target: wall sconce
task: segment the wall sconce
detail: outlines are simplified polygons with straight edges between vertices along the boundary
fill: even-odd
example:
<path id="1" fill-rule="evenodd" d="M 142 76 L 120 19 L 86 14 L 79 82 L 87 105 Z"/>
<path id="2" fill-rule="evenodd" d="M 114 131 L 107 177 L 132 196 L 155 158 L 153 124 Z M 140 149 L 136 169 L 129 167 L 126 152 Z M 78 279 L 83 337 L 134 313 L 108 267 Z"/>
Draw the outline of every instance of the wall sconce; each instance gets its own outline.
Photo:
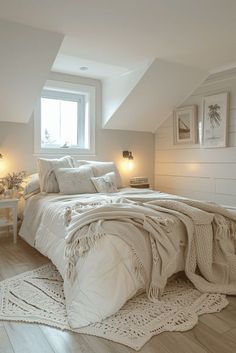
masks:
<path id="1" fill-rule="evenodd" d="M 130 160 L 133 160 L 134 158 L 131 151 L 123 151 L 123 158 L 126 158 Z"/>
<path id="2" fill-rule="evenodd" d="M 0 152 L 0 159 L 4 158 L 3 157 L 3 156 Z"/>
<path id="3" fill-rule="evenodd" d="M 131 151 L 123 151 L 123 157 L 125 160 L 125 169 L 128 169 L 130 171 L 132 170 L 134 166 L 133 162 L 134 158 Z"/>

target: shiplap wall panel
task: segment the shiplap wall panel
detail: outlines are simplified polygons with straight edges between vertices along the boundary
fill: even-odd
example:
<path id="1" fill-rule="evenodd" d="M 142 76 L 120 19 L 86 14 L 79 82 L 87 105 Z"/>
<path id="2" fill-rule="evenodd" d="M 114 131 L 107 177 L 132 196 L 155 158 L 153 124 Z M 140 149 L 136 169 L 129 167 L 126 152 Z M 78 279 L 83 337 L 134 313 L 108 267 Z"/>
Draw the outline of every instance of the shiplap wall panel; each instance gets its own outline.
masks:
<path id="1" fill-rule="evenodd" d="M 213 186 L 211 178 L 184 177 L 168 176 L 156 175 L 156 179 L 158 179 L 158 183 L 159 187 L 163 187 L 163 188 L 167 185 L 165 184 L 171 185 L 172 188 L 176 188 L 180 190 L 196 191 L 203 192 L 214 192 L 214 186 Z"/>
<path id="2" fill-rule="evenodd" d="M 215 189 L 216 193 L 220 194 L 231 195 L 235 195 L 236 197 L 236 180 L 234 179 L 215 179 Z"/>
<path id="3" fill-rule="evenodd" d="M 198 105 L 198 134 L 201 135 L 202 113 L 202 101 L 204 96 L 228 91 L 230 94 L 230 101 L 228 127 L 228 148 L 203 148 L 199 143 L 190 145 L 188 144 L 175 145 L 173 142 L 173 116 L 169 117 L 156 132 L 155 141 L 155 188 L 162 191 L 197 199 L 213 201 L 227 206 L 236 207 L 236 69 L 232 69 L 224 72 L 212 75 L 188 98 L 182 106 L 186 106 L 194 104 Z"/>

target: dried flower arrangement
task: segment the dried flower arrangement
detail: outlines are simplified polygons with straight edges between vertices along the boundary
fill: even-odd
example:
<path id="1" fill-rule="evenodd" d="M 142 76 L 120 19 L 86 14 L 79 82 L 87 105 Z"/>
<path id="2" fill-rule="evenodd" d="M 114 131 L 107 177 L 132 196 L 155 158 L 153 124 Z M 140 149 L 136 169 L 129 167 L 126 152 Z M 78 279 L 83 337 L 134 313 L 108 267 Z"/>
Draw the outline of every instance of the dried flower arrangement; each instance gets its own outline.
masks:
<path id="1" fill-rule="evenodd" d="M 3 178 L 3 182 L 4 186 L 8 189 L 15 189 L 19 190 L 22 182 L 26 175 L 26 173 L 25 171 L 22 171 L 18 172 L 8 173 L 6 177 Z"/>

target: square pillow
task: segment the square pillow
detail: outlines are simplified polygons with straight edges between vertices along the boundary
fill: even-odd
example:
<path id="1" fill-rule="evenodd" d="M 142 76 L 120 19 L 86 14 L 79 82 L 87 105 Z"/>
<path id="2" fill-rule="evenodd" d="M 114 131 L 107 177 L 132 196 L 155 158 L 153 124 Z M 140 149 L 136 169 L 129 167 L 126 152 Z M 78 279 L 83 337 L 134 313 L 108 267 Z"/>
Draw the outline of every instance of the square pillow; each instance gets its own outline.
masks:
<path id="1" fill-rule="evenodd" d="M 117 192 L 116 177 L 115 173 L 113 172 L 111 172 L 99 177 L 92 177 L 91 179 L 97 191 L 103 193 L 110 193 Z"/>
<path id="2" fill-rule="evenodd" d="M 94 175 L 91 167 L 86 165 L 85 165 L 78 168 L 60 168 L 55 170 L 55 172 L 61 194 L 72 194 L 91 193 L 95 193 L 97 192 L 91 180 L 91 179 Z"/>
<path id="3" fill-rule="evenodd" d="M 108 162 L 94 161 L 76 160 L 75 163 L 76 166 L 87 165 L 91 165 L 93 170 L 94 175 L 95 177 L 99 177 L 111 172 L 113 172 L 115 173 L 116 185 L 119 189 L 120 188 L 122 187 L 122 180 L 118 169 L 114 162 Z"/>
<path id="4" fill-rule="evenodd" d="M 40 188 L 41 192 L 52 193 L 57 193 L 59 192 L 59 188 L 55 173 L 54 171 L 57 169 L 62 168 L 73 168 L 74 166 L 74 162 L 73 158 L 69 156 L 66 156 L 59 159 L 49 159 L 39 158 L 37 162 L 38 172 L 39 172 Z"/>

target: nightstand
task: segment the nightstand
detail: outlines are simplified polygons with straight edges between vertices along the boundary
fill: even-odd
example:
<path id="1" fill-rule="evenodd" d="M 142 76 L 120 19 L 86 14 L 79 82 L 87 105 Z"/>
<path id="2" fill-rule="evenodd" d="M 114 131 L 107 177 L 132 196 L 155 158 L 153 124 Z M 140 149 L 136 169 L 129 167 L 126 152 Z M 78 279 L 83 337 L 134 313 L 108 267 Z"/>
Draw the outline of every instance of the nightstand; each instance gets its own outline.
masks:
<path id="1" fill-rule="evenodd" d="M 1 216 L 0 219 L 0 227 L 12 226 L 13 228 L 13 240 L 15 244 L 17 241 L 17 213 L 18 199 L 16 198 L 11 198 L 13 199 L 7 198 L 5 199 L 0 199 L 0 209 L 8 209 L 8 217 L 5 222 L 1 222 Z M 12 212 L 12 216 L 10 220 L 9 211 L 9 210 L 13 211 Z M 2 220 L 4 220 L 3 217 Z"/>

